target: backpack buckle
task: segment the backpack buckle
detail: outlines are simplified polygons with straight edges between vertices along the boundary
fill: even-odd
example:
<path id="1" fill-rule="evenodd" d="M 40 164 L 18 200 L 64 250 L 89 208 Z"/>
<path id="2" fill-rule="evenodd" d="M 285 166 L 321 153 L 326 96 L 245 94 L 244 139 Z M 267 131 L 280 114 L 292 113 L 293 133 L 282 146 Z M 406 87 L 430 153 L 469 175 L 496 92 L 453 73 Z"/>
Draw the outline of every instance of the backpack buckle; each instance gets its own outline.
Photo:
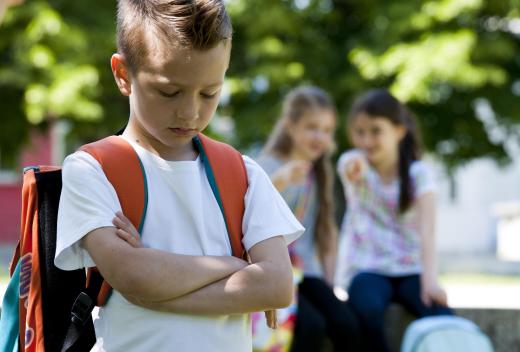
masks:
<path id="1" fill-rule="evenodd" d="M 84 325 L 93 309 L 94 303 L 92 299 L 85 293 L 81 292 L 76 299 L 72 307 L 71 312 L 71 319 L 72 323 L 80 325 Z"/>

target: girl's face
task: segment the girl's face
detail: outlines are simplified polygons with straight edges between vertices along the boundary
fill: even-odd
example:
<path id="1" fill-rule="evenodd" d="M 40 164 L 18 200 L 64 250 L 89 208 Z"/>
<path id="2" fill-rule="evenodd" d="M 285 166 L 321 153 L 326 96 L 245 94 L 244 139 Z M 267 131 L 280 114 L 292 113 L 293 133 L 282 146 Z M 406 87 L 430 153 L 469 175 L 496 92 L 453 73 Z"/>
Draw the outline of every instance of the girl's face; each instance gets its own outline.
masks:
<path id="1" fill-rule="evenodd" d="M 365 113 L 360 113 L 354 117 L 349 126 L 349 132 L 351 140 L 354 146 L 364 152 L 368 159 L 372 164 L 377 165 L 388 160 L 394 160 L 398 154 L 398 149 L 399 143 L 406 133 L 406 127 L 403 125 L 396 125 L 386 117 L 382 116 L 370 116 Z"/>
<path id="2" fill-rule="evenodd" d="M 287 130 L 293 142 L 292 156 L 296 158 L 308 161 L 315 161 L 319 158 L 326 152 L 330 150 L 333 144 L 333 138 L 336 122 L 335 113 L 329 109 L 319 109 L 305 113 L 297 122 L 288 122 Z"/>

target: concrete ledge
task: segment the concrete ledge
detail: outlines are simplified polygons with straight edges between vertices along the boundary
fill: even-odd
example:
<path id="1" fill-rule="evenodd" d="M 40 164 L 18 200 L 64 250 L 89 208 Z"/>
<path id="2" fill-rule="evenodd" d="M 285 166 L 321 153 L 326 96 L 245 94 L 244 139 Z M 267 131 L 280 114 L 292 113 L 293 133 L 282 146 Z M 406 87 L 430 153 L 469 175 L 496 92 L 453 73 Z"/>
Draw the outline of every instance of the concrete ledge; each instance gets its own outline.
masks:
<path id="1" fill-rule="evenodd" d="M 518 351 L 520 344 L 520 310 L 516 309 L 499 309 L 477 308 L 454 308 L 456 314 L 475 322 L 491 340 L 496 352 L 503 352 Z M 395 304 L 389 307 L 387 314 L 385 318 L 386 335 L 391 347 L 391 352 L 399 352 L 400 348 L 400 344 L 406 328 L 409 323 L 413 321 L 414 317 L 399 305 Z"/>
<path id="2" fill-rule="evenodd" d="M 519 350 L 520 342 L 520 309 L 498 309 L 476 308 L 455 308 L 454 310 L 458 316 L 464 317 L 476 323 L 487 336 L 491 339 L 495 352 L 510 352 Z M 407 326 L 415 319 L 412 315 L 399 305 L 393 303 L 389 308 L 385 317 L 385 333 L 390 345 L 391 352 L 399 352 L 402 339 Z M 327 340 L 321 352 L 329 352 L 333 351 L 331 342 Z"/>

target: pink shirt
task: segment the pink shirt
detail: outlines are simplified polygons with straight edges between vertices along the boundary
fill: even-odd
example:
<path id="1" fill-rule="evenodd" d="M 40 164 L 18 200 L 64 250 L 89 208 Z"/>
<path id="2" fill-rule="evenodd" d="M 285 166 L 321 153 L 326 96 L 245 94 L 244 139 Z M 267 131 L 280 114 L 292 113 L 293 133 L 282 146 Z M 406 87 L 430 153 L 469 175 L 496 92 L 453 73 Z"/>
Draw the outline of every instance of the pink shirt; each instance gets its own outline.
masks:
<path id="1" fill-rule="evenodd" d="M 383 183 L 376 171 L 370 165 L 359 182 L 352 183 L 345 177 L 345 169 L 348 161 L 355 157 L 364 157 L 360 150 L 352 150 L 342 154 L 338 162 L 338 173 L 343 184 L 347 206 L 341 230 L 343 237 L 340 261 L 345 268 L 342 274 L 350 277 L 356 273 L 362 271 L 374 272 L 392 276 L 415 274 L 420 273 L 421 269 L 420 246 L 420 237 L 415 219 L 416 208 L 413 204 L 405 214 L 399 214 L 398 208 L 399 194 L 399 180 L 397 179 L 390 183 Z M 434 174 L 424 161 L 416 161 L 411 164 L 410 175 L 415 199 L 427 193 L 435 190 Z"/>

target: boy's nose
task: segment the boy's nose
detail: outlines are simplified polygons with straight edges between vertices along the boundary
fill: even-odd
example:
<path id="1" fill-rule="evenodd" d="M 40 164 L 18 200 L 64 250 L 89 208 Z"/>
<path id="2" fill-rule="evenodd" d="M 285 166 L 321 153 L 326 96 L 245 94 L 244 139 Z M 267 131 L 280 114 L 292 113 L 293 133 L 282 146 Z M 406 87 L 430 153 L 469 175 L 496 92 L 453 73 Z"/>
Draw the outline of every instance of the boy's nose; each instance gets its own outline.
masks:
<path id="1" fill-rule="evenodd" d="M 186 121 L 198 119 L 199 117 L 199 107 L 197 102 L 196 99 L 190 98 L 186 98 L 180 105 L 177 111 L 177 117 L 182 120 L 186 120 Z"/>

